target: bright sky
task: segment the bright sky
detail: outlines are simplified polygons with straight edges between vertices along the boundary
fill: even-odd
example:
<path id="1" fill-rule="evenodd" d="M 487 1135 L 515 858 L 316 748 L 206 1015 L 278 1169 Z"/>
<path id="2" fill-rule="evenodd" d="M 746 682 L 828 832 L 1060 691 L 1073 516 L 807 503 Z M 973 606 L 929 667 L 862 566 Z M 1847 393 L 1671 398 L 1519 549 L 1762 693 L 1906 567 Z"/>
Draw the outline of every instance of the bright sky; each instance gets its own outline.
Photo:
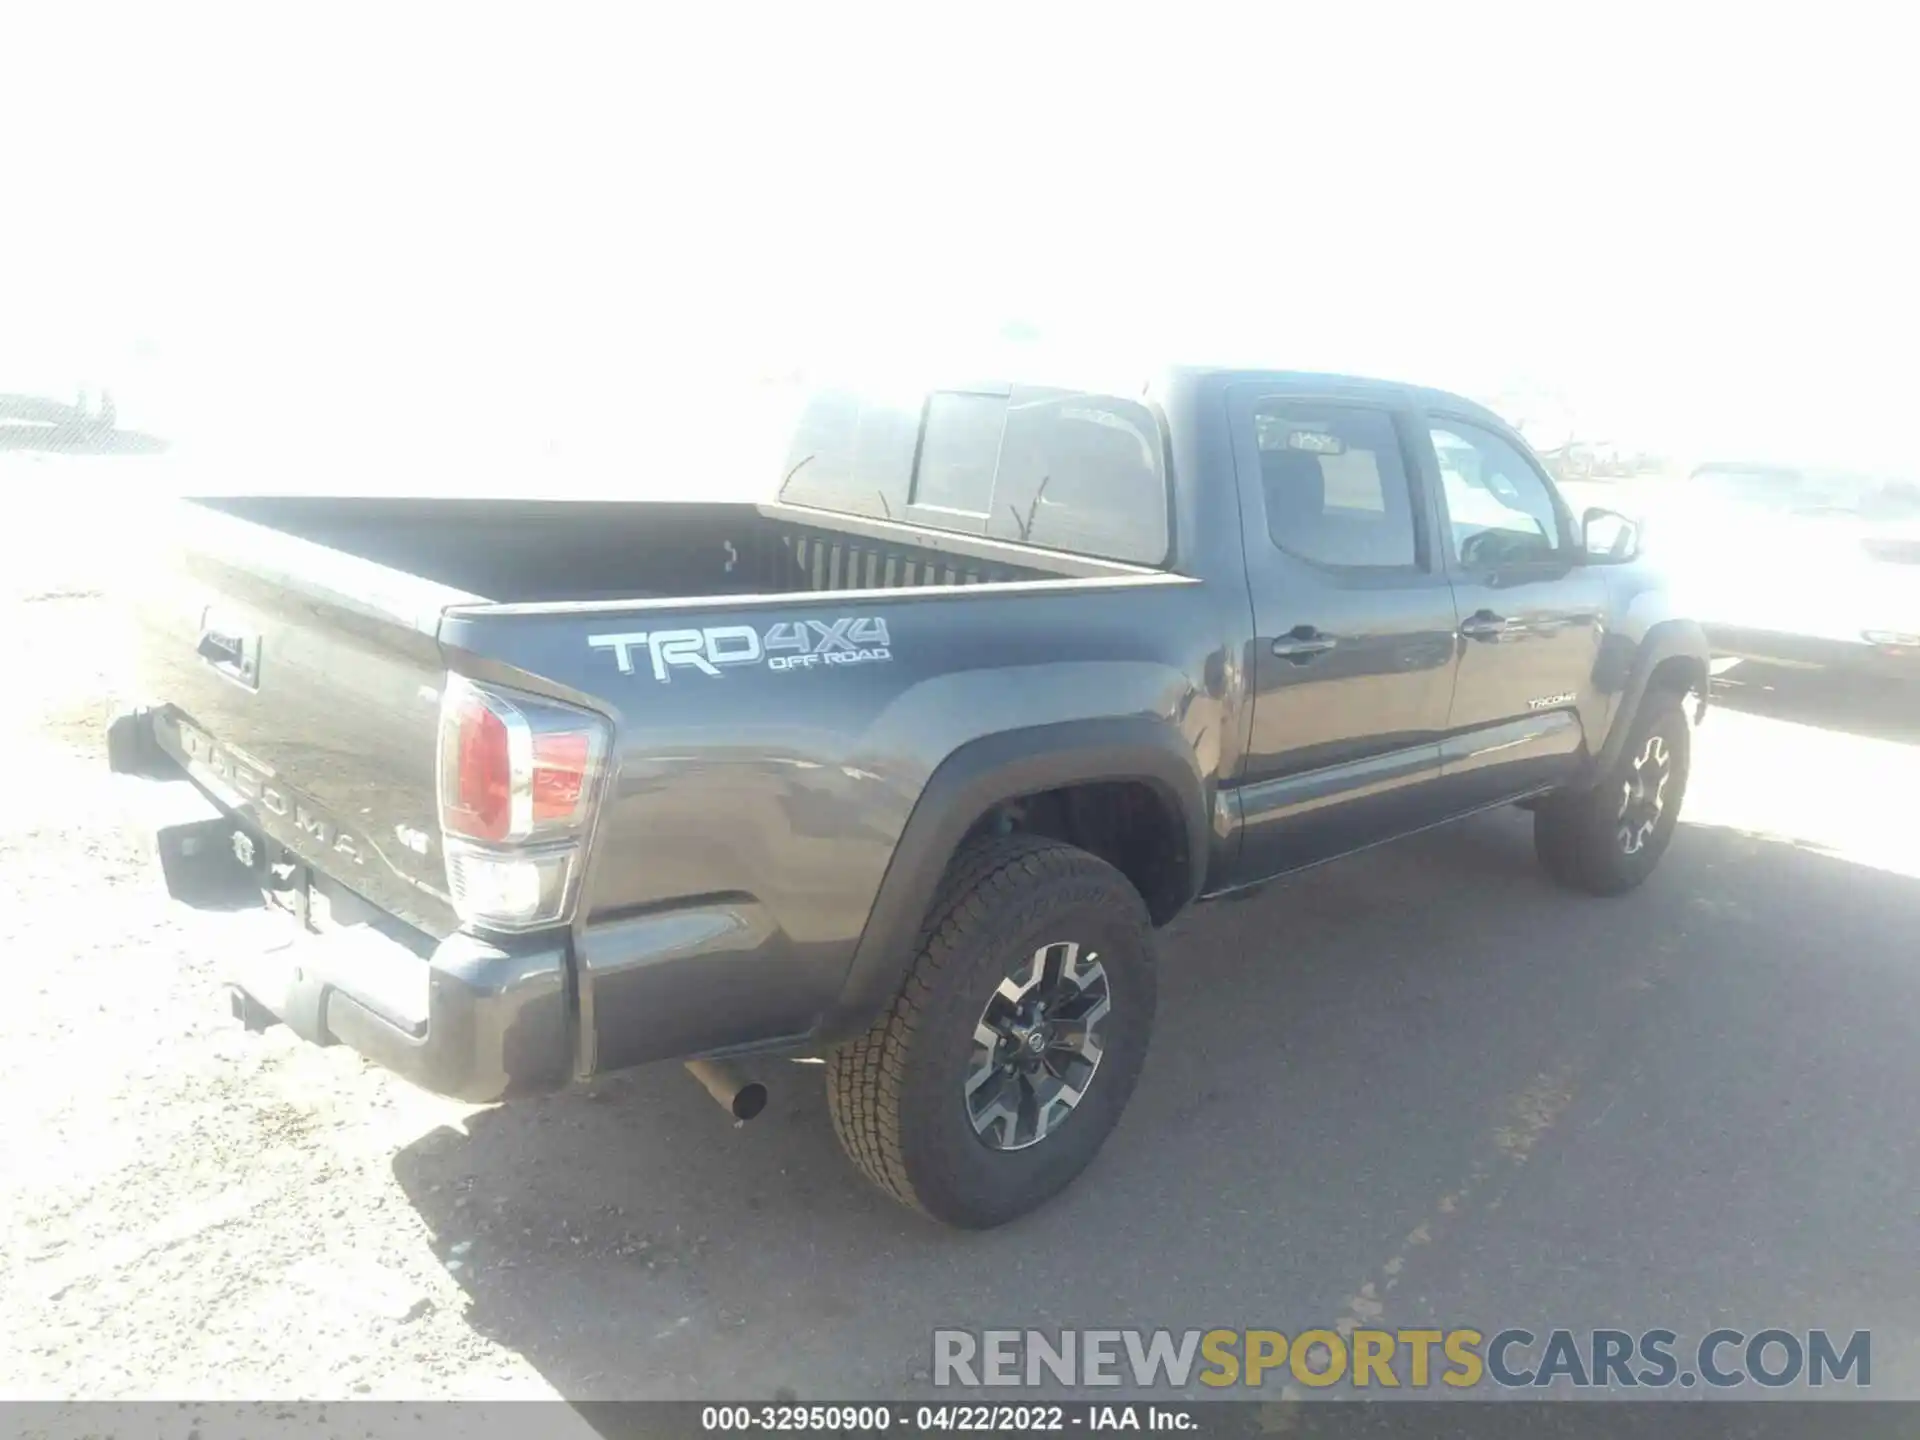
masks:
<path id="1" fill-rule="evenodd" d="M 1749 8 L 1589 6 L 1576 24 L 1555 7 L 899 5 L 884 8 L 379 4 L 212 9 L 94 2 L 9 16 L 0 260 L 11 279 L 0 341 L 0 391 L 108 383 L 132 417 L 183 444 L 288 456 L 460 442 L 515 456 L 550 443 L 633 456 L 665 422 L 706 416 L 692 373 L 754 374 L 830 358 L 931 365 L 978 353 L 1014 318 L 1057 346 L 1127 366 L 1164 356 L 1394 375 L 1492 396 L 1549 444 L 1566 430 L 1655 448 L 1906 465 L 1920 323 L 1913 151 L 1920 105 L 1895 12 L 1824 5 L 1790 26 Z"/>

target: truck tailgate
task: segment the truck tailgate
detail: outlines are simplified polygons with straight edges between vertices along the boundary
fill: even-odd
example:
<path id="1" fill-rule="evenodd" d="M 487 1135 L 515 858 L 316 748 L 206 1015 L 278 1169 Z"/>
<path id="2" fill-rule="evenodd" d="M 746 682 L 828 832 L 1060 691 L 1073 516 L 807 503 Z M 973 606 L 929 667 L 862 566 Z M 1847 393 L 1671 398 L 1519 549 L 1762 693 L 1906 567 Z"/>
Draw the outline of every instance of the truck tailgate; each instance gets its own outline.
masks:
<path id="1" fill-rule="evenodd" d="M 159 743 L 216 795 L 289 850 L 367 899 L 435 936 L 455 929 L 438 842 L 435 760 L 437 702 L 445 671 L 435 633 L 443 606 L 478 598 L 185 502 L 171 561 L 142 594 L 137 615 L 140 692 L 166 706 L 154 719 Z"/>

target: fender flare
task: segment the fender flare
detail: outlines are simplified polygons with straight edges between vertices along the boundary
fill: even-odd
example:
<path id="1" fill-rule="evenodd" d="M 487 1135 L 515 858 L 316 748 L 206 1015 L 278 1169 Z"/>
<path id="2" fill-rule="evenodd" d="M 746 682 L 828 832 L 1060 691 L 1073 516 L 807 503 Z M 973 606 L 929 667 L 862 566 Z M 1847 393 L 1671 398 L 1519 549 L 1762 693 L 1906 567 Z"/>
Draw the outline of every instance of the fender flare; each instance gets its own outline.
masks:
<path id="1" fill-rule="evenodd" d="M 957 748 L 937 767 L 920 794 L 891 858 L 837 998 L 819 1025 L 820 1038 L 832 1042 L 862 1033 L 897 991 L 915 952 L 919 931 L 953 856 L 980 820 L 1004 801 L 1068 785 L 1109 781 L 1138 781 L 1153 787 L 1181 826 L 1188 875 L 1182 909 L 1201 890 L 1209 854 L 1208 797 L 1192 746 L 1168 722 L 1137 716 L 1070 721 L 988 735 Z"/>
<path id="2" fill-rule="evenodd" d="M 1704 679 L 1710 673 L 1711 649 L 1702 626 L 1692 619 L 1672 618 L 1651 626 L 1635 649 L 1633 662 L 1607 736 L 1593 763 L 1592 772 L 1598 776 L 1617 762 L 1636 719 L 1653 675 L 1663 662 L 1677 657 L 1696 663 L 1703 678 L 1701 701 L 1702 710 L 1706 702 Z"/>

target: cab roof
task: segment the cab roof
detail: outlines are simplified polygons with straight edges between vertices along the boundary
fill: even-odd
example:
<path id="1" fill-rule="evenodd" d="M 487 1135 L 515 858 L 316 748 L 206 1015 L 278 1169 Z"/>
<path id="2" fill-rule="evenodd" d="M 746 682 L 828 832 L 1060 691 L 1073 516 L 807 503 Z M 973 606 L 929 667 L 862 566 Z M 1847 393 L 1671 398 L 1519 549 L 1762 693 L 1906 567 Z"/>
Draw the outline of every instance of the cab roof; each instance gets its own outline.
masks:
<path id="1" fill-rule="evenodd" d="M 1298 392 L 1338 396 L 1381 403 L 1400 404 L 1440 410 L 1489 423 L 1503 430 L 1512 428 L 1488 407 L 1455 393 L 1393 380 L 1338 373 L 1183 364 L 1166 367 L 1167 375 L 1203 381 L 1211 385 L 1250 383 L 1271 387 L 1278 392 Z"/>

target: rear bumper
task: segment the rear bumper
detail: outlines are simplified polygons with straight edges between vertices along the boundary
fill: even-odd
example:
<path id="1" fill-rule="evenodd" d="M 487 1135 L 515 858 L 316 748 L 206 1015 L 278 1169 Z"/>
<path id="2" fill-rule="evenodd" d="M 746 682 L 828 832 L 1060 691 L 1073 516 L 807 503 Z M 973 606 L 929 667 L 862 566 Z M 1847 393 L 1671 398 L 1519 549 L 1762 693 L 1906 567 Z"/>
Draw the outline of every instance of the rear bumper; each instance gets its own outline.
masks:
<path id="1" fill-rule="evenodd" d="M 1854 674 L 1920 681 L 1920 644 L 1910 644 L 1888 637 L 1880 643 L 1871 643 L 1864 632 L 1859 640 L 1850 640 L 1718 625 L 1706 628 L 1715 655 L 1774 664 L 1833 670 Z"/>
<path id="2" fill-rule="evenodd" d="M 271 843 L 219 804 L 162 755 L 122 746 L 112 755 L 121 776 L 123 823 L 157 854 L 171 896 L 207 914 L 210 940 L 224 953 L 221 977 L 236 994 L 236 1011 L 254 1025 L 277 1019 L 316 1045 L 344 1044 L 429 1090 L 468 1101 L 483 1102 L 563 1087 L 573 1076 L 574 1045 L 568 993 L 568 957 L 565 937 L 506 942 L 456 932 L 439 941 L 394 919 L 315 871 L 304 903 L 270 904 L 260 887 Z"/>
<path id="3" fill-rule="evenodd" d="M 467 1101 L 486 1102 L 561 1088 L 571 1079 L 572 1048 L 565 993 L 565 954 L 560 948 L 510 954 L 481 939 L 456 933 L 421 957 L 388 937 L 367 935 L 350 944 L 350 929 L 328 935 L 303 936 L 281 948 L 249 951 L 235 967 L 233 986 L 305 1038 L 320 1044 L 342 1043 L 426 1089 Z M 389 986 L 366 983 L 369 967 L 413 968 L 421 1001 L 415 1014 L 394 1014 Z"/>

